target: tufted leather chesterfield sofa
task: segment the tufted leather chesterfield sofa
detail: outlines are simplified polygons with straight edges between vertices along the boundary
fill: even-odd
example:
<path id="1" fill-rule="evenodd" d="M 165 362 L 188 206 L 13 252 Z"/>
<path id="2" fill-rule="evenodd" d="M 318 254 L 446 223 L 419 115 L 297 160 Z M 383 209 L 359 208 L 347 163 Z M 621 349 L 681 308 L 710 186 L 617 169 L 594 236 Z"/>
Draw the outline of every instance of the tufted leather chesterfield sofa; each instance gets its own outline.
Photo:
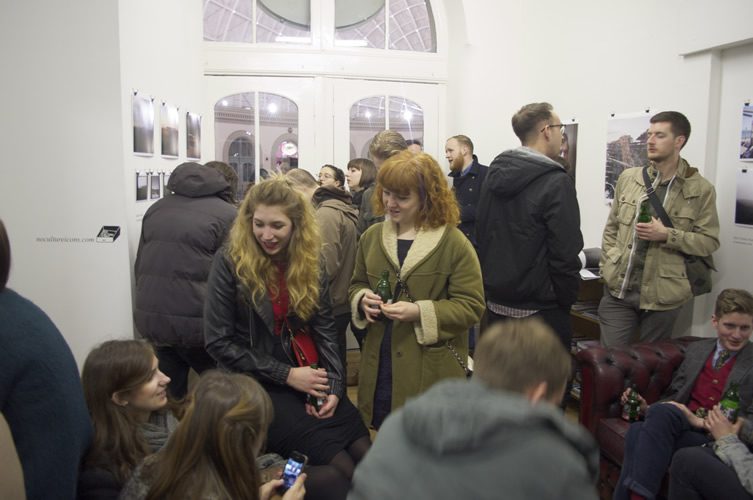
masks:
<path id="1" fill-rule="evenodd" d="M 624 438 L 630 423 L 621 419 L 622 407 L 619 399 L 623 391 L 634 384 L 639 392 L 649 404 L 659 400 L 669 386 L 673 373 L 683 360 L 686 346 L 701 337 L 683 337 L 652 343 L 635 344 L 627 347 L 608 348 L 599 346 L 580 351 L 576 356 L 581 373 L 580 423 L 592 433 L 600 446 L 600 474 L 598 488 L 601 499 L 610 499 L 619 477 L 624 451 Z"/>

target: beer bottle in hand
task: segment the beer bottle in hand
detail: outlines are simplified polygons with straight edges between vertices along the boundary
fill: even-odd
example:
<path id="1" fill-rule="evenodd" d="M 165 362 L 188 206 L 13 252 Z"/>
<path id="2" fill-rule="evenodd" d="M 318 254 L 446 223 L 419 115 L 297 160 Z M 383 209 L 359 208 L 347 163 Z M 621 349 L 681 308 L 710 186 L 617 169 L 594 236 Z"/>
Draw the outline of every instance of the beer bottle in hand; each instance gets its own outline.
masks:
<path id="1" fill-rule="evenodd" d="M 737 383 L 731 383 L 723 395 L 719 405 L 721 411 L 727 418 L 730 422 L 735 423 L 738 415 L 740 403 L 739 389 Z"/>
<path id="2" fill-rule="evenodd" d="M 380 280 L 378 282 L 374 291 L 381 299 L 384 304 L 392 304 L 392 293 L 390 284 L 389 279 L 389 270 L 383 270 L 381 276 Z M 380 312 L 380 318 L 385 320 L 384 316 Z"/>
<path id="3" fill-rule="evenodd" d="M 652 219 L 650 208 L 650 204 L 649 200 L 645 200 L 641 202 L 640 209 L 637 221 L 639 223 L 651 223 Z"/>
<path id="4" fill-rule="evenodd" d="M 639 417 L 640 409 L 640 400 L 639 400 L 635 385 L 633 385 L 629 390 L 627 400 L 623 406 L 622 418 L 629 422 L 634 422 L 638 421 Z"/>
<path id="5" fill-rule="evenodd" d="M 307 393 L 307 403 L 313 406 L 318 413 L 325 402 L 325 398 L 317 397 Z M 313 369 L 317 371 L 318 367 L 317 363 L 312 363 L 310 366 Z"/>

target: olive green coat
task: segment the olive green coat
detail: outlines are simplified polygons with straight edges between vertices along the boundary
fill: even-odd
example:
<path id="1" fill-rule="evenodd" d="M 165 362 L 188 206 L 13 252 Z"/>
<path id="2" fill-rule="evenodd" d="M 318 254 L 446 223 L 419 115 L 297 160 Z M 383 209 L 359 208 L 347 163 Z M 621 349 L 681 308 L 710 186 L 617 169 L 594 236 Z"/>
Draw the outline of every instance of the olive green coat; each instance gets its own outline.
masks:
<path id="1" fill-rule="evenodd" d="M 399 408 L 408 398 L 422 393 L 439 380 L 451 377 L 465 377 L 464 371 L 446 344 L 451 343 L 462 360 L 466 362 L 468 351 L 468 329 L 478 322 L 485 307 L 481 271 L 475 250 L 466 237 L 455 227 L 442 226 L 436 229 L 420 229 L 405 259 L 400 272 L 412 298 L 420 309 L 420 321 L 412 323 L 394 322 L 392 336 L 392 410 Z M 371 423 L 380 347 L 384 332 L 384 322 L 368 324 L 359 308 L 359 302 L 366 290 L 374 290 L 383 270 L 389 270 L 391 288 L 395 289 L 398 265 L 397 248 L 397 236 L 394 224 L 388 221 L 374 225 L 363 234 L 359 242 L 353 278 L 350 288 L 351 307 L 354 325 L 369 328 L 363 346 L 359 377 L 358 404 L 366 425 Z M 394 300 L 408 300 L 404 295 Z"/>

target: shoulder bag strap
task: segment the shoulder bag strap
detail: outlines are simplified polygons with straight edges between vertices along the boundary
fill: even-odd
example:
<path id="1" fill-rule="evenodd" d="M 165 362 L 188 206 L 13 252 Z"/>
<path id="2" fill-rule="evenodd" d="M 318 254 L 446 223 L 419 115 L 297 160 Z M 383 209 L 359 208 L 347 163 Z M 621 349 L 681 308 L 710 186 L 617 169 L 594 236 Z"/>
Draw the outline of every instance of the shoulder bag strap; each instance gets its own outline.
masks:
<path id="1" fill-rule="evenodd" d="M 642 169 L 643 178 L 648 198 L 652 205 L 657 215 L 661 220 L 665 227 L 670 228 L 674 227 L 660 200 L 659 200 L 652 183 L 648 174 L 648 168 L 647 166 Z"/>

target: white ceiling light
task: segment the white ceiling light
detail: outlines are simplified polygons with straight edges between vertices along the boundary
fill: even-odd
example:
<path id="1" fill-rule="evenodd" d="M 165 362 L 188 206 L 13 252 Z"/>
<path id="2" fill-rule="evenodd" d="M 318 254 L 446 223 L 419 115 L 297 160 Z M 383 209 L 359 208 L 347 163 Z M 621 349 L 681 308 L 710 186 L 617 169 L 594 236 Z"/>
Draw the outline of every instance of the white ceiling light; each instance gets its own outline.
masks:
<path id="1" fill-rule="evenodd" d="M 278 107 L 276 103 L 272 102 L 271 102 L 267 105 L 267 109 L 270 114 L 276 114 L 278 110 Z"/>

